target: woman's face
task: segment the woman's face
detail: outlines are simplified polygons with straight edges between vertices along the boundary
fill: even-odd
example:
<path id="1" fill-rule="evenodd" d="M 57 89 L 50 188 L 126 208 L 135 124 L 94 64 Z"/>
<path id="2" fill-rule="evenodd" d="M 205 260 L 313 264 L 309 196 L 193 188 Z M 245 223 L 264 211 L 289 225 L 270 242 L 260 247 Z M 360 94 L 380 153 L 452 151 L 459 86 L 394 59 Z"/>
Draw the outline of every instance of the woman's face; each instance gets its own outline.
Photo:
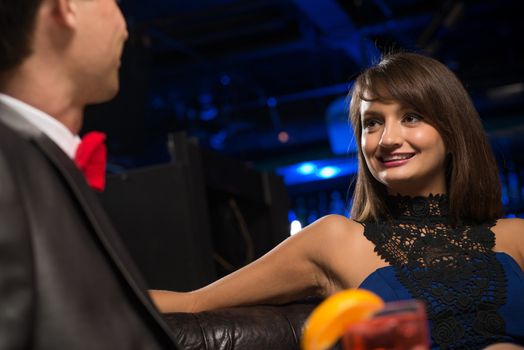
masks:
<path id="1" fill-rule="evenodd" d="M 446 193 L 445 174 L 445 167 L 446 149 L 443 141 L 437 130 L 425 121 L 423 116 L 393 100 L 384 100 L 371 102 L 361 101 L 360 109 L 362 130 L 361 143 L 362 151 L 367 165 L 373 176 L 387 187 L 389 193 L 415 196 L 442 193 Z"/>

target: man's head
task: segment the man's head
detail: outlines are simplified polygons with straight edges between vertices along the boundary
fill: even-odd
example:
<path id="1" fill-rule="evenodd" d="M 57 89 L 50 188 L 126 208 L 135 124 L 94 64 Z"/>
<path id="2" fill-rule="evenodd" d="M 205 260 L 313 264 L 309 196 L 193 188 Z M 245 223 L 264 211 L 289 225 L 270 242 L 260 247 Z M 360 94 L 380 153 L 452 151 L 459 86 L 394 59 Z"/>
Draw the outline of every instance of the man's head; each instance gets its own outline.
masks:
<path id="1" fill-rule="evenodd" d="M 118 90 L 118 72 L 123 45 L 128 35 L 124 18 L 115 0 L 0 0 L 0 30 L 2 34 L 0 41 L 0 74 L 7 73 L 14 79 L 18 79 L 23 75 L 27 83 L 35 82 L 36 75 L 41 85 L 49 85 L 45 87 L 62 93 L 64 98 L 79 106 L 106 101 L 114 96 Z"/>
<path id="2" fill-rule="evenodd" d="M 123 46 L 128 36 L 125 21 L 116 0 L 52 0 L 56 1 L 66 1 L 70 3 L 68 10 L 69 14 L 67 24 L 74 33 L 70 39 L 68 51 L 68 61 L 71 77 L 79 82 L 79 96 L 89 97 L 88 103 L 98 103 L 113 97 L 118 91 L 119 83 L 118 74 Z"/>

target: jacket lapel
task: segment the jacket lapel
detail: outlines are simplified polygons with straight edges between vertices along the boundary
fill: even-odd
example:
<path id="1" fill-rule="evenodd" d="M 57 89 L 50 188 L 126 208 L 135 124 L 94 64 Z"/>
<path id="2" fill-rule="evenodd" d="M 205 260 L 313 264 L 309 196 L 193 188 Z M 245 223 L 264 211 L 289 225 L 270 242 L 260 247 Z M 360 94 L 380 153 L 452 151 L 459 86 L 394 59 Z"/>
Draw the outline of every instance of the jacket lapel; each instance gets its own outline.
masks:
<path id="1" fill-rule="evenodd" d="M 165 323 L 149 297 L 145 293 L 146 287 L 127 252 L 109 220 L 106 213 L 100 204 L 98 199 L 86 182 L 83 175 L 70 158 L 47 136 L 18 113 L 4 105 L 0 104 L 0 121 L 13 129 L 40 149 L 46 157 L 62 175 L 84 212 L 101 244 L 133 291 L 152 316 L 164 330 L 168 337 L 175 343 L 171 331 Z"/>
<path id="2" fill-rule="evenodd" d="M 133 288 L 137 288 L 142 295 L 143 283 L 136 283 L 137 277 L 135 271 L 131 271 L 130 267 L 134 265 L 128 259 L 125 249 L 121 244 L 119 240 L 115 239 L 116 233 L 112 227 L 104 211 L 99 204 L 97 198 L 86 183 L 82 173 L 76 167 L 73 161 L 67 157 L 57 145 L 44 134 L 41 134 L 30 139 L 45 155 L 53 164 L 63 177 L 71 189 L 102 244 L 115 263 Z"/>

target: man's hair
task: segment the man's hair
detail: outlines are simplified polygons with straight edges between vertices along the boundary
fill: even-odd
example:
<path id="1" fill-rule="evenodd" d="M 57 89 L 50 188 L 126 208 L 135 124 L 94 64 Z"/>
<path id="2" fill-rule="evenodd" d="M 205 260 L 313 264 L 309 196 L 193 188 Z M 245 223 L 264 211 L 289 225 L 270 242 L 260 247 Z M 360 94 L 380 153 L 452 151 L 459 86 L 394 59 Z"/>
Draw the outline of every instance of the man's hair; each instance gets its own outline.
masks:
<path id="1" fill-rule="evenodd" d="M 356 80 L 351 92 L 350 118 L 352 123 L 358 149 L 359 168 L 353 196 L 352 218 L 359 221 L 374 220 L 388 214 L 386 203 L 387 188 L 373 177 L 365 162 L 360 142 L 362 131 L 360 109 L 361 101 L 393 100 L 420 113 L 429 124 L 436 128 L 443 140 L 448 154 L 445 168 L 447 191 L 450 205 L 449 214 L 453 223 L 466 222 L 481 222 L 502 216 L 501 190 L 496 161 L 477 112 L 468 94 L 454 73 L 435 59 L 414 53 L 396 53 L 385 55 L 378 64 L 369 68 L 360 74 Z"/>
<path id="2" fill-rule="evenodd" d="M 31 52 L 31 46 L 37 12 L 42 0 L 0 0 L 0 73 L 6 72 L 20 64 Z"/>

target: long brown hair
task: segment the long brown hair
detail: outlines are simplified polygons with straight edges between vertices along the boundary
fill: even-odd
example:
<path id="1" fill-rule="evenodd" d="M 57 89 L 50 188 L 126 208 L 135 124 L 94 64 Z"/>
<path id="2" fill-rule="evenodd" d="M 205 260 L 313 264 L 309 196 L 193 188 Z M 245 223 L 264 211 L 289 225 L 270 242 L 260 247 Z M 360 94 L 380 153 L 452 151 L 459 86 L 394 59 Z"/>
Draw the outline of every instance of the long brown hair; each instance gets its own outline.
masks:
<path id="1" fill-rule="evenodd" d="M 360 111 L 361 101 L 365 100 L 364 93 L 373 100 L 392 99 L 420 113 L 440 134 L 444 142 L 448 155 L 446 166 L 446 178 L 449 201 L 449 215 L 453 223 L 466 222 L 481 222 L 502 216 L 501 191 L 496 162 L 477 112 L 468 94 L 454 73 L 437 60 L 416 53 L 395 53 L 385 55 L 378 64 L 367 69 L 358 76 L 351 91 L 350 117 L 357 143 L 359 167 L 353 198 L 351 217 L 357 221 L 375 220 L 388 213 L 385 202 L 387 191 L 385 186 L 374 178 L 365 163 L 360 142 L 362 131 Z"/>

